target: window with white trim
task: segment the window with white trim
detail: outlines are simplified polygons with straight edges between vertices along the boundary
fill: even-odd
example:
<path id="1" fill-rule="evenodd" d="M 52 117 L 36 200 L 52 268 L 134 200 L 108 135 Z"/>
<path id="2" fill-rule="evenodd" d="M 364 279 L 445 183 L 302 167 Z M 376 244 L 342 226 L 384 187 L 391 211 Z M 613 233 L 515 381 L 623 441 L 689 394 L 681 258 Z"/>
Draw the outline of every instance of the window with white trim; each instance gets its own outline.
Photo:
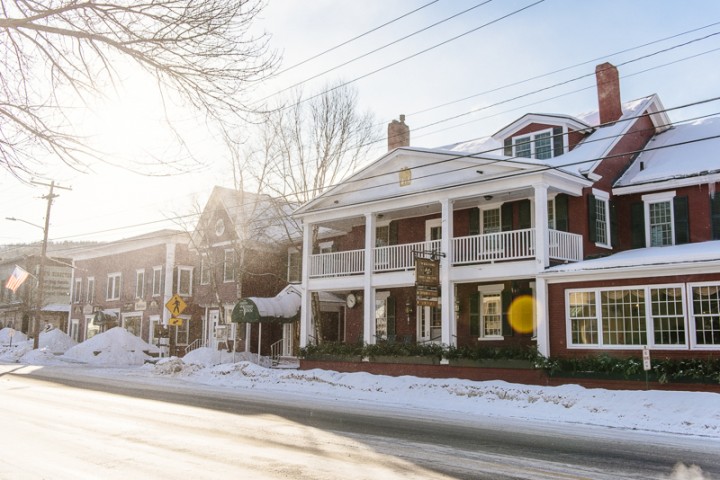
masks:
<path id="1" fill-rule="evenodd" d="M 548 228 L 552 230 L 556 229 L 556 224 L 555 217 L 556 219 L 555 210 L 555 197 L 547 199 L 547 208 Z"/>
<path id="2" fill-rule="evenodd" d="M 177 293 L 182 296 L 192 296 L 192 278 L 193 268 L 188 266 L 179 266 L 178 269 L 177 286 L 178 284 Z"/>
<path id="3" fill-rule="evenodd" d="M 674 244 L 674 223 L 673 200 L 675 196 L 675 191 L 656 194 L 644 195 L 642 199 L 644 203 L 645 210 L 646 240 L 646 245 L 651 246 L 662 246 Z"/>
<path id="4" fill-rule="evenodd" d="M 290 283 L 300 283 L 302 280 L 301 276 L 302 274 L 302 257 L 301 252 L 298 248 L 294 247 L 290 247 L 288 250 L 288 262 L 287 281 Z"/>
<path id="5" fill-rule="evenodd" d="M 502 298 L 503 284 L 477 286 L 478 294 L 470 298 L 470 335 L 477 336 L 478 340 L 495 340 L 503 338 Z"/>
<path id="6" fill-rule="evenodd" d="M 701 348 L 720 347 L 720 283 L 704 283 L 689 286 L 691 301 L 689 304 L 690 314 L 690 325 L 694 332 L 692 343 L 694 347 Z"/>
<path id="7" fill-rule="evenodd" d="M 555 156 L 553 149 L 554 145 L 553 130 L 543 130 L 545 131 L 535 132 L 531 134 L 513 138 L 512 140 L 514 156 L 519 157 L 542 159 L 547 159 Z"/>
<path id="8" fill-rule="evenodd" d="M 145 286 L 145 273 L 144 269 L 140 270 L 140 269 L 136 271 L 136 281 L 135 298 L 140 299 L 144 298 Z"/>
<path id="9" fill-rule="evenodd" d="M 595 213 L 594 217 L 595 229 L 595 242 L 597 246 L 610 247 L 610 232 L 609 209 L 609 193 L 594 189 L 593 190 L 593 194 L 595 205 Z"/>
<path id="10" fill-rule="evenodd" d="M 227 249 L 224 251 L 223 278 L 224 282 L 231 282 L 235 281 L 235 270 L 236 266 L 235 259 L 235 251 L 232 249 Z"/>
<path id="11" fill-rule="evenodd" d="M 90 304 L 94 304 L 95 282 L 95 278 L 93 277 L 88 277 L 87 279 L 86 298 L 86 303 Z"/>
<path id="12" fill-rule="evenodd" d="M 496 233 L 500 232 L 502 228 L 501 214 L 501 210 L 500 206 L 495 208 L 487 209 L 481 209 L 481 233 L 486 234 L 492 233 Z"/>
<path id="13" fill-rule="evenodd" d="M 73 303 L 79 303 L 81 302 L 82 284 L 82 278 L 75 278 L 74 282 L 73 295 L 73 300 L 72 298 Z"/>
<path id="14" fill-rule="evenodd" d="M 684 289 L 682 285 L 634 286 L 633 287 L 572 290 L 566 292 L 567 314 L 568 346 L 594 347 L 640 347 L 647 345 L 671 349 L 687 346 L 687 325 L 684 304 Z"/>
<path id="15" fill-rule="evenodd" d="M 120 298 L 121 278 L 121 273 L 116 272 L 114 273 L 108 274 L 107 281 L 106 300 L 117 300 Z"/>
<path id="16" fill-rule="evenodd" d="M 153 297 L 160 296 L 162 293 L 162 266 L 155 266 L 153 268 L 152 293 Z"/>

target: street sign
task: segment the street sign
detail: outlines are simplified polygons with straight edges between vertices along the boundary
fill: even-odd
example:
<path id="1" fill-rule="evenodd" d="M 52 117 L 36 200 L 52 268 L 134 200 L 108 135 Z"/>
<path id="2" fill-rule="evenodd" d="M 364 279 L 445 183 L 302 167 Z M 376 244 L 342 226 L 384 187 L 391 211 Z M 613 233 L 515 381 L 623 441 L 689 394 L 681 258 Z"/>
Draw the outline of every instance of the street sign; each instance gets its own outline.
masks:
<path id="1" fill-rule="evenodd" d="M 183 324 L 183 320 L 184 319 L 180 318 L 173 317 L 168 320 L 168 325 L 175 326 L 182 326 Z"/>
<path id="2" fill-rule="evenodd" d="M 651 370 L 651 365 L 650 352 L 648 348 L 644 346 L 643 351 L 643 365 L 644 371 L 648 371 Z"/>
<path id="3" fill-rule="evenodd" d="M 184 301 L 178 294 L 174 294 L 172 298 L 165 304 L 166 307 L 170 312 L 173 316 L 177 316 L 183 312 L 187 306 L 187 305 Z"/>

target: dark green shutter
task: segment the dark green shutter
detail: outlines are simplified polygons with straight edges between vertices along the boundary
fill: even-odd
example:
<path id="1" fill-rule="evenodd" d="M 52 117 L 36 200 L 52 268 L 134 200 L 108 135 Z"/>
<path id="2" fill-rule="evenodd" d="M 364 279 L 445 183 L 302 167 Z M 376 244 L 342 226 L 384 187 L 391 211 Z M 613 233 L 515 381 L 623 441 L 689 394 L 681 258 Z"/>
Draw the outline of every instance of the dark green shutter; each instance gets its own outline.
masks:
<path id="1" fill-rule="evenodd" d="M 510 324 L 508 314 L 510 306 L 512 302 L 512 292 L 505 288 L 501 294 L 502 308 L 502 336 L 513 336 L 513 330 Z"/>
<path id="2" fill-rule="evenodd" d="M 531 227 L 531 204 L 530 200 L 526 199 L 519 202 L 518 203 L 519 229 L 526 229 Z"/>
<path id="3" fill-rule="evenodd" d="M 564 151 L 564 142 L 563 127 L 553 127 L 553 155 L 554 157 L 562 155 Z"/>
<path id="4" fill-rule="evenodd" d="M 712 228 L 712 239 L 716 240 L 720 239 L 720 194 L 716 193 L 710 199 L 711 224 Z"/>
<path id="5" fill-rule="evenodd" d="M 511 231 L 513 228 L 513 205 L 510 203 L 504 203 L 501 208 L 501 231 Z"/>
<path id="6" fill-rule="evenodd" d="M 506 138 L 504 141 L 504 155 L 507 156 L 513 156 L 513 151 L 512 138 Z"/>
<path id="7" fill-rule="evenodd" d="M 468 210 L 469 218 L 469 230 L 468 235 L 476 235 L 480 234 L 480 211 L 478 207 L 475 207 Z"/>
<path id="8" fill-rule="evenodd" d="M 689 223 L 688 200 L 688 196 L 683 196 L 681 197 L 675 197 L 673 202 L 674 216 L 674 222 L 675 244 L 685 244 L 690 242 L 689 234 Z"/>
<path id="9" fill-rule="evenodd" d="M 388 339 L 395 337 L 396 331 L 396 322 L 395 301 L 394 297 L 387 297 L 386 302 L 387 313 L 386 311 L 387 319 L 387 329 Z"/>
<path id="10" fill-rule="evenodd" d="M 636 202 L 631 205 L 631 248 L 642 248 L 646 247 L 645 230 L 644 206 L 643 202 Z"/>
<path id="11" fill-rule="evenodd" d="M 590 242 L 597 242 L 597 234 L 596 229 L 597 225 L 596 212 L 596 200 L 595 195 L 589 194 L 587 198 L 588 204 L 588 238 Z"/>
<path id="12" fill-rule="evenodd" d="M 397 245 L 398 243 L 398 222 L 396 221 L 391 221 L 388 228 L 389 228 L 389 244 L 392 245 Z"/>
<path id="13" fill-rule="evenodd" d="M 470 310 L 469 315 L 470 331 L 470 335 L 476 337 L 480 337 L 480 292 L 475 293 L 470 295 Z"/>
<path id="14" fill-rule="evenodd" d="M 560 194 L 555 197 L 555 224 L 556 230 L 567 232 L 569 231 L 568 204 L 568 196 L 565 194 Z"/>

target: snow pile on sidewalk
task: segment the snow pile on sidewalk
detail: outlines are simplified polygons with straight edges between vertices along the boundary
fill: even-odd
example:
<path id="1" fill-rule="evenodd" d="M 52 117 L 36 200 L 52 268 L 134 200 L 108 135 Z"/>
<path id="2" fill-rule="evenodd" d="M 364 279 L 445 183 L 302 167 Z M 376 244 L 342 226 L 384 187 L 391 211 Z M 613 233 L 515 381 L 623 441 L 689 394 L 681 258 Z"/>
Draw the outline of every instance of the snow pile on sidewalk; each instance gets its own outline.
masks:
<path id="1" fill-rule="evenodd" d="M 304 396 L 360 405 L 383 405 L 395 408 L 425 410 L 429 404 L 444 412 L 456 414 L 464 418 L 483 416 L 525 419 L 533 421 L 569 423 L 720 438 L 720 395 L 713 393 L 667 391 L 619 391 L 600 389 L 589 389 L 575 385 L 552 387 L 512 384 L 501 381 L 480 382 L 456 379 L 432 379 L 407 376 L 394 377 L 364 373 L 342 373 L 317 369 L 304 371 L 268 369 L 250 362 L 211 364 L 203 367 L 188 357 L 171 359 L 172 369 L 159 363 L 146 371 L 156 375 L 172 375 L 189 382 L 239 389 L 250 389 Z"/>
<path id="2" fill-rule="evenodd" d="M 57 355 L 63 354 L 70 348 L 77 344 L 74 340 L 65 333 L 58 329 L 54 328 L 41 332 L 39 339 L 39 349 L 33 350 L 34 342 L 21 332 L 13 331 L 9 328 L 5 328 L 0 331 L 0 361 L 13 363 L 46 364 L 58 363 Z M 12 340 L 9 333 L 13 333 Z"/>
<path id="3" fill-rule="evenodd" d="M 158 348 L 144 341 L 121 327 L 115 327 L 103 333 L 98 334 L 66 351 L 62 358 L 66 360 L 105 366 L 118 366 L 141 365 L 148 359 L 153 358 L 147 353 L 155 353 L 159 352 Z"/>
<path id="4" fill-rule="evenodd" d="M 6 327 L 0 330 L 0 348 L 3 347 L 10 346 L 10 344 L 15 345 L 24 342 L 28 340 L 27 336 L 21 332 L 8 327 Z"/>
<path id="5" fill-rule="evenodd" d="M 41 332 L 39 339 L 39 349 L 45 349 L 54 354 L 63 354 L 78 343 L 68 335 L 59 329 L 55 328 L 48 331 Z"/>

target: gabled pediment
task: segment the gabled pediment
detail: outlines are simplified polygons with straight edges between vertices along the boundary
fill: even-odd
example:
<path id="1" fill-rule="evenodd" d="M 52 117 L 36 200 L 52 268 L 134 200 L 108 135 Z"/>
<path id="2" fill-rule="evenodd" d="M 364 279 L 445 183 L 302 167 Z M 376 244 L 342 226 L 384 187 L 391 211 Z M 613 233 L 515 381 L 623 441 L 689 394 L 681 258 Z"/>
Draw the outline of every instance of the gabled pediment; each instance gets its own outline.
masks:
<path id="1" fill-rule="evenodd" d="M 592 126 L 572 116 L 556 114 L 543 114 L 527 113 L 491 136 L 501 142 L 508 138 L 516 135 L 523 134 L 555 127 L 562 127 L 567 131 L 583 131 L 587 129 L 588 133 L 592 130 Z"/>

